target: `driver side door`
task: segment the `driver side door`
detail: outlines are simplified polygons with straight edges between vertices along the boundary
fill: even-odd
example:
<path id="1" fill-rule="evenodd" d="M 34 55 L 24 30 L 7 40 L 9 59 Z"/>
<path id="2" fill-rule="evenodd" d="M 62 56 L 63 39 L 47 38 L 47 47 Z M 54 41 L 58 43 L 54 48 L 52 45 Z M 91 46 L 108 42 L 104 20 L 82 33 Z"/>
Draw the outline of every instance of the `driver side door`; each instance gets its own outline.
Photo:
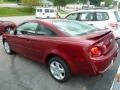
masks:
<path id="1" fill-rule="evenodd" d="M 31 22 L 27 22 L 22 24 L 16 28 L 15 33 L 13 36 L 12 34 L 10 38 L 9 36 L 9 41 L 12 47 L 12 49 L 18 53 L 19 53 L 27 57 L 31 58 L 32 56 L 32 49 L 30 48 L 34 43 L 33 44 L 34 40 L 35 34 L 37 30 L 38 24 L 39 23 Z"/>

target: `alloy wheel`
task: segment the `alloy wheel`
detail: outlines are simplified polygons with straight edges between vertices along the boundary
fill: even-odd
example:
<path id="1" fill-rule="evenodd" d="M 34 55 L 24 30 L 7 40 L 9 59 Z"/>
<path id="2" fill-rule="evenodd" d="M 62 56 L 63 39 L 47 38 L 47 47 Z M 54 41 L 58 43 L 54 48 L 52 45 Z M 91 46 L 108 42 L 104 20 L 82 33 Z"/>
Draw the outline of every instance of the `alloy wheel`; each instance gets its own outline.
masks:
<path id="1" fill-rule="evenodd" d="M 59 62 L 55 61 L 53 61 L 52 63 L 51 61 L 50 68 L 51 73 L 54 77 L 55 78 L 58 80 L 61 80 L 65 78 L 65 71 L 63 67 Z"/>

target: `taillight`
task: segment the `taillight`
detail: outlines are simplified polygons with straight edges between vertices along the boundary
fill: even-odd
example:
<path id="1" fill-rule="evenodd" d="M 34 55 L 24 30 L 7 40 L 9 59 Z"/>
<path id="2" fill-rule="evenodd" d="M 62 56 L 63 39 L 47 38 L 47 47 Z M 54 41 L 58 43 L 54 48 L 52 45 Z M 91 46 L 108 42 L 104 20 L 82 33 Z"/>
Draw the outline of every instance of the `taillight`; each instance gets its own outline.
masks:
<path id="1" fill-rule="evenodd" d="M 92 56 L 100 56 L 102 52 L 101 51 L 99 47 L 95 46 L 96 47 L 91 48 L 91 52 Z"/>
<path id="2" fill-rule="evenodd" d="M 108 25 L 115 29 L 119 28 L 118 27 L 118 24 L 116 23 L 109 23 Z"/>

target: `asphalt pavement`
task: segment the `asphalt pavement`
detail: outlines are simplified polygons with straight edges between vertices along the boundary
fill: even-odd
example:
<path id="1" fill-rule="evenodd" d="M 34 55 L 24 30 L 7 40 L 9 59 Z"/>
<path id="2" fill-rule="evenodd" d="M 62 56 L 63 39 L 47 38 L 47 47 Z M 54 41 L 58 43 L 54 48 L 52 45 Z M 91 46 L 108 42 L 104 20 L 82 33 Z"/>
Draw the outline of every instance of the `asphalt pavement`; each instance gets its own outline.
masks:
<path id="1" fill-rule="evenodd" d="M 111 86 L 111 89 L 109 90 L 120 90 L 120 81 L 118 81 L 118 79 L 117 75 L 120 75 L 120 65 L 119 65 L 116 75 Z M 120 40 L 117 40 L 117 41 L 120 47 Z M 119 61 L 120 59 L 120 58 L 118 59 Z"/>
<path id="2" fill-rule="evenodd" d="M 62 84 L 55 81 L 50 75 L 46 66 L 42 65 L 38 63 L 28 59 L 22 56 L 17 54 L 11 55 L 7 55 L 4 50 L 2 43 L 2 39 L 0 36 L 0 90 L 110 90 L 110 89 L 113 84 L 114 78 L 117 72 L 118 68 L 120 64 L 120 51 L 118 55 L 118 56 L 115 61 L 113 67 L 102 75 L 101 75 L 94 77 L 81 76 L 77 77 L 73 77 L 69 82 Z M 33 16 L 27 16 L 25 17 L 6 17 L 0 18 L 2 20 L 10 20 L 17 23 L 18 24 L 29 19 L 31 19 L 35 17 Z M 120 41 L 118 41 L 118 42 L 120 46 Z M 120 88 L 116 89 L 114 90 L 120 90 L 118 89 Z"/>

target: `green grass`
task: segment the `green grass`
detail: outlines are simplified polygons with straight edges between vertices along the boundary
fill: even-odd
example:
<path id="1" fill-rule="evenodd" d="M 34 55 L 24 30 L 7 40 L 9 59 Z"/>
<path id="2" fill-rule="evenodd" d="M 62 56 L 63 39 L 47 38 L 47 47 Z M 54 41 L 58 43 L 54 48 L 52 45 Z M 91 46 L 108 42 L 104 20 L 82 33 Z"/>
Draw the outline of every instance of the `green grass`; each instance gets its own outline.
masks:
<path id="1" fill-rule="evenodd" d="M 35 10 L 32 8 L 25 7 L 23 8 L 0 8 L 0 17 L 11 16 L 21 16 L 30 15 L 34 15 Z"/>
<path id="2" fill-rule="evenodd" d="M 1 2 L 1 4 L 13 4 L 17 2 L 14 1 L 4 1 L 6 2 Z"/>
<path id="3" fill-rule="evenodd" d="M 15 1 L 7 1 L 1 2 L 0 0 L 0 4 L 15 4 L 17 2 Z"/>

